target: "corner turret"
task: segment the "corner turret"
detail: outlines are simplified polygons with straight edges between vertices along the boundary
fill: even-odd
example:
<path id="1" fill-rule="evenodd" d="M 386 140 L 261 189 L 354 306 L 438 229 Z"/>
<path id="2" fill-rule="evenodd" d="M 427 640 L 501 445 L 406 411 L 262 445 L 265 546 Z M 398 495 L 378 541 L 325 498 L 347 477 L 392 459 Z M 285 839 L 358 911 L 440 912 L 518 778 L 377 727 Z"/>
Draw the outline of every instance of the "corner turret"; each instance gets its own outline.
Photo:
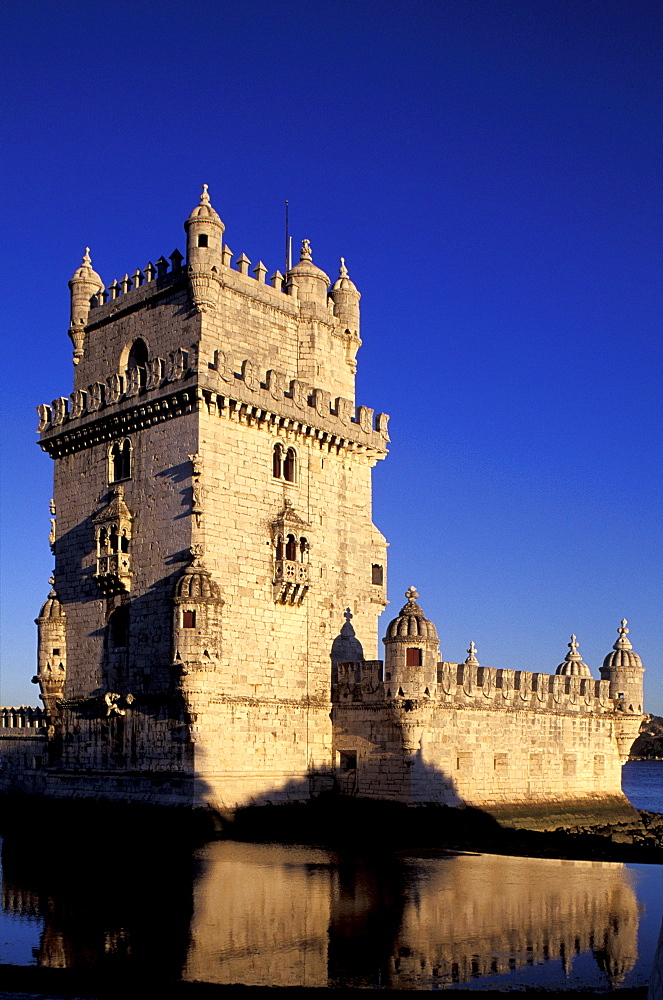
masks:
<path id="1" fill-rule="evenodd" d="M 183 571 L 175 583 L 173 594 L 173 665 L 185 676 L 193 663 L 213 669 L 221 655 L 221 613 L 223 605 L 219 587 L 203 564 L 201 545 L 193 545 L 190 551 L 193 561 Z"/>
<path id="2" fill-rule="evenodd" d="M 93 270 L 89 253 L 90 248 L 86 247 L 81 266 L 75 272 L 68 284 L 71 295 L 71 308 L 69 334 L 74 346 L 73 363 L 77 365 L 84 353 L 85 327 L 87 323 L 90 309 L 90 301 L 93 295 L 101 294 L 104 290 L 104 286 L 99 275 Z"/>
<path id="3" fill-rule="evenodd" d="M 327 310 L 327 292 L 330 280 L 327 274 L 314 264 L 312 260 L 312 252 L 309 240 L 304 238 L 302 244 L 299 263 L 289 270 L 286 277 L 286 285 L 293 284 L 297 286 L 297 296 L 300 301 L 317 303 L 322 309 Z"/>
<path id="4" fill-rule="evenodd" d="M 38 674 L 32 678 L 32 682 L 39 684 L 41 697 L 48 717 L 55 714 L 58 700 L 63 698 L 66 673 L 66 616 L 54 588 L 54 581 L 51 576 L 51 590 L 35 622 L 38 628 Z"/>
<path id="5" fill-rule="evenodd" d="M 185 222 L 184 227 L 187 234 L 187 247 L 186 254 L 189 278 L 193 303 L 198 312 L 204 312 L 214 307 L 216 300 L 213 289 L 216 282 L 214 276 L 219 273 L 223 263 L 222 242 L 225 227 L 218 214 L 211 205 L 207 184 L 204 184 L 199 202 Z"/>
<path id="6" fill-rule="evenodd" d="M 623 619 L 618 629 L 619 637 L 613 647 L 613 651 L 606 657 L 600 670 L 601 678 L 610 682 L 610 696 L 617 704 L 619 710 L 631 714 L 643 714 L 643 680 L 644 670 L 641 659 L 634 651 L 628 637 L 627 619 Z"/>
<path id="7" fill-rule="evenodd" d="M 360 324 L 359 301 L 361 296 L 354 283 L 350 278 L 345 263 L 345 259 L 341 256 L 340 261 L 339 276 L 329 292 L 330 297 L 333 302 L 333 313 L 353 336 L 358 338 Z"/>
<path id="8" fill-rule="evenodd" d="M 440 656 L 438 635 L 435 625 L 425 618 L 422 610 L 416 601 L 419 595 L 413 586 L 405 594 L 408 600 L 395 619 L 389 624 L 386 637 L 383 641 L 385 645 L 385 685 L 394 697 L 418 698 L 434 695 L 437 683 L 437 666 Z"/>

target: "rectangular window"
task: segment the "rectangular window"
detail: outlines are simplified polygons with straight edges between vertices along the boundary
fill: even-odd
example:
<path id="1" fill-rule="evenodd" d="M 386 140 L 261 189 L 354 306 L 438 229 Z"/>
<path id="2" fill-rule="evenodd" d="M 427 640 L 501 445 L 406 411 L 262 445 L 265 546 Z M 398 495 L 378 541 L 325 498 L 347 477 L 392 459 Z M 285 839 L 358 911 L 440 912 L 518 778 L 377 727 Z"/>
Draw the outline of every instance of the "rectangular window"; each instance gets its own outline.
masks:
<path id="1" fill-rule="evenodd" d="M 564 754 L 563 761 L 563 776 L 575 776 L 576 772 L 576 756 L 573 754 Z"/>
<path id="2" fill-rule="evenodd" d="M 496 776 L 508 776 L 508 754 L 504 753 L 497 753 L 494 757 L 494 769 Z"/>
<path id="3" fill-rule="evenodd" d="M 372 564 L 372 585 L 383 585 L 384 579 L 384 572 L 382 566 L 377 564 Z"/>
<path id="4" fill-rule="evenodd" d="M 188 610 L 183 612 L 183 628 L 195 628 L 196 622 L 196 610 Z"/>
<path id="5" fill-rule="evenodd" d="M 406 666 L 422 666 L 422 650 L 419 648 L 406 648 Z"/>
<path id="6" fill-rule="evenodd" d="M 357 755 L 356 751 L 339 751 L 339 769 L 343 771 L 357 770 Z"/>

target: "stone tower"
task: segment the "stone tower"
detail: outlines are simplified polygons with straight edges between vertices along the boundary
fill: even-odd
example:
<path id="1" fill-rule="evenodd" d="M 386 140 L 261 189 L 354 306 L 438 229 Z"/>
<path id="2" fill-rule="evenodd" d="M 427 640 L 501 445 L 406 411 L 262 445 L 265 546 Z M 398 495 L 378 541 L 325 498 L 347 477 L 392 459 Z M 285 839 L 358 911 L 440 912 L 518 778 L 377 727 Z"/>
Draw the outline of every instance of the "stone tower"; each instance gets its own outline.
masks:
<path id="1" fill-rule="evenodd" d="M 619 710 L 629 714 L 641 715 L 643 710 L 643 682 L 644 670 L 640 656 L 634 652 L 628 636 L 627 620 L 623 619 L 618 630 L 619 638 L 614 644 L 612 652 L 606 656 L 600 671 L 602 679 L 610 682 L 610 697 L 616 701 Z"/>
<path id="2" fill-rule="evenodd" d="M 385 605 L 386 544 L 371 521 L 371 468 L 387 452 L 387 416 L 354 404 L 354 380 L 359 337 L 359 295 L 342 260 L 339 278 L 330 290 L 328 276 L 313 263 L 310 244 L 304 240 L 300 260 L 285 276 L 276 271 L 267 284 L 265 266 L 234 255 L 223 242 L 225 228 L 204 186 L 200 201 L 186 220 L 187 256 L 176 251 L 104 287 L 87 253 L 70 283 L 74 392 L 40 408 L 41 447 L 55 459 L 55 589 L 40 616 L 40 649 L 57 648 L 67 673 L 57 710 L 47 682 L 47 654 L 41 651 L 38 681 L 54 725 L 49 757 L 62 771 L 85 766 L 90 789 L 96 773 L 102 794 L 109 795 L 108 766 L 117 774 L 118 798 L 214 806 L 232 811 L 237 805 L 304 798 L 328 780 L 332 765 L 330 708 L 331 652 L 350 607 L 357 636 L 367 654 L 375 656 L 378 617 Z"/>

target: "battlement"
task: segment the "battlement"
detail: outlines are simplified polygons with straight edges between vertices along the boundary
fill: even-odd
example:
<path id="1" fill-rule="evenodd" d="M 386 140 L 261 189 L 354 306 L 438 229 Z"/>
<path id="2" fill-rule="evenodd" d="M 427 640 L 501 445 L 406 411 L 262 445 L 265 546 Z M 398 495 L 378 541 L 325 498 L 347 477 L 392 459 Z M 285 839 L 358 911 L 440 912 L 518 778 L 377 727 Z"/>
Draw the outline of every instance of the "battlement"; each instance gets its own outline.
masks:
<path id="1" fill-rule="evenodd" d="M 38 729 L 43 728 L 46 724 L 46 712 L 39 707 L 21 706 L 19 707 L 0 707 L 0 729 L 5 730 L 9 729 L 16 730 Z"/>
<path id="2" fill-rule="evenodd" d="M 189 277 L 182 253 L 176 248 L 168 257 L 162 255 L 155 264 L 151 261 L 144 267 L 113 281 L 91 297 L 87 327 L 91 328 L 110 316 L 115 317 L 121 310 L 138 304 Z M 267 279 L 268 270 L 261 260 L 251 269 L 251 262 L 245 254 L 237 255 L 234 266 L 232 262 L 233 252 L 225 244 L 222 250 L 222 267 L 226 282 L 235 287 L 258 295 L 262 293 L 267 300 L 287 308 L 289 303 L 298 298 L 298 285 L 295 278 L 287 278 L 278 269 Z M 333 302 L 330 297 L 328 307 L 333 322 Z"/>
<path id="3" fill-rule="evenodd" d="M 506 709 L 546 712 L 602 715 L 615 710 L 615 705 L 609 694 L 609 682 L 575 676 L 553 675 L 519 670 L 485 667 L 464 663 L 442 662 L 438 664 L 436 687 L 434 691 L 422 691 L 416 700 L 400 695 L 388 679 L 384 679 L 382 661 L 365 661 L 359 664 L 346 663 L 338 665 L 338 684 L 334 686 L 333 700 L 339 703 L 358 702 L 390 703 L 394 706 L 420 704 L 501 710 Z"/>
<path id="4" fill-rule="evenodd" d="M 39 418 L 38 430 L 44 450 L 55 453 L 61 451 L 61 435 L 67 431 L 77 432 L 70 437 L 67 450 L 75 450 L 85 445 L 85 436 L 78 432 L 90 423 L 113 413 L 122 413 L 124 430 L 129 430 L 127 410 L 138 405 L 137 417 L 140 427 L 190 409 L 199 403 L 239 416 L 241 411 L 262 421 L 287 421 L 294 428 L 315 427 L 334 436 L 338 442 L 351 443 L 367 448 L 381 456 L 385 454 L 388 440 L 388 415 L 364 406 L 355 406 L 352 401 L 340 396 L 332 400 L 330 393 L 274 369 L 262 370 L 254 359 L 246 358 L 236 367 L 230 352 L 215 350 L 212 357 L 200 355 L 197 345 L 170 352 L 168 358 L 152 357 L 144 368 L 138 366 L 122 374 L 117 373 L 108 377 L 105 384 L 99 382 L 37 407 Z M 163 391 L 170 393 L 195 376 L 198 388 L 187 390 L 186 400 L 163 405 Z M 158 399 L 159 403 L 151 418 L 151 408 L 144 403 Z"/>

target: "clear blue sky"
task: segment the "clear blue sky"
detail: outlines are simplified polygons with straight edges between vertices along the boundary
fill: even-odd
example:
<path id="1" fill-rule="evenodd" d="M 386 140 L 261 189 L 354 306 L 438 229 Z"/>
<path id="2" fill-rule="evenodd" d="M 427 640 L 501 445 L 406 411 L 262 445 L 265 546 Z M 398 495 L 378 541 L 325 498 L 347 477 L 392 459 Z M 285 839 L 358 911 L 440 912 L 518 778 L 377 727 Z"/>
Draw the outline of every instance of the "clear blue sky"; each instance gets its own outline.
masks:
<path id="1" fill-rule="evenodd" d="M 47 592 L 52 563 L 48 542 L 52 463 L 35 445 L 36 405 L 72 391 L 67 283 L 87 244 L 105 284 L 184 244 L 183 223 L 206 181 L 234 252 L 282 269 L 284 198 L 290 199 L 293 236 L 310 238 L 316 263 L 332 274 L 342 253 L 363 296 L 357 401 L 391 413 L 392 452 L 374 473 L 374 520 L 390 541 L 389 598 L 382 631 L 415 583 L 427 615 L 436 622 L 445 659 L 460 660 L 473 639 L 483 665 L 554 671 L 574 631 L 595 677 L 623 616 L 646 667 L 646 708 L 663 715 L 663 647 L 661 643 L 660 422 L 660 140 L 662 9 L 656 0 L 416 0 L 406 2 L 174 3 L 24 2 L 6 5 L 2 19 L 4 260 L 1 305 L 4 348 L 2 483 L 2 704 L 37 703 L 34 619 Z"/>

